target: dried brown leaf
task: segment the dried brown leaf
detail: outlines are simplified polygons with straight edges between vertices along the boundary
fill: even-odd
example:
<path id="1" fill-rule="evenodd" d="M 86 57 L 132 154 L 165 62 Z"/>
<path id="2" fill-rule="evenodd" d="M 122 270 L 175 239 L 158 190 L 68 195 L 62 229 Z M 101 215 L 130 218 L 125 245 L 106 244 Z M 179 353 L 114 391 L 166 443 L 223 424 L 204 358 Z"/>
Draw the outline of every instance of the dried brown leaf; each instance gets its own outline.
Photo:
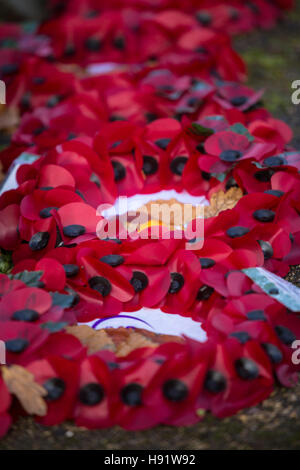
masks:
<path id="1" fill-rule="evenodd" d="M 10 133 L 14 132 L 16 129 L 19 123 L 20 119 L 20 115 L 19 111 L 17 107 L 8 107 L 5 105 L 0 105 L 0 130 L 5 130 Z"/>
<path id="2" fill-rule="evenodd" d="M 116 353 L 116 356 L 121 357 L 125 356 L 134 350 L 139 348 L 148 347 L 154 348 L 157 347 L 157 343 L 152 342 L 152 341 L 141 334 L 136 332 L 132 331 L 130 335 L 128 337 L 126 341 L 124 341 L 118 345 Z"/>
<path id="3" fill-rule="evenodd" d="M 83 345 L 87 347 L 89 355 L 98 351 L 103 350 L 108 350 L 115 351 L 115 346 L 113 340 L 109 336 L 104 329 L 96 330 L 92 328 L 87 325 L 77 325 L 73 326 L 66 327 L 67 332 L 73 335 L 78 338 Z"/>
<path id="4" fill-rule="evenodd" d="M 235 187 L 231 187 L 227 192 L 219 191 L 213 194 L 210 200 L 210 205 L 204 208 L 204 212 L 206 217 L 204 218 L 215 217 L 221 212 L 225 210 L 234 208 L 239 200 L 243 195 L 242 189 Z"/>
<path id="5" fill-rule="evenodd" d="M 118 328 L 111 328 L 96 330 L 87 325 L 78 325 L 74 326 L 70 326 L 66 328 L 67 332 L 77 337 L 83 345 L 87 347 L 89 355 L 101 350 L 109 350 L 113 352 L 118 356 L 124 356 L 135 349 L 146 347 L 156 347 L 160 344 L 171 341 L 180 342 L 185 341 L 180 337 L 169 335 L 158 334 L 142 329 L 136 329 L 120 327 Z"/>
<path id="6" fill-rule="evenodd" d="M 2 376 L 11 394 L 15 395 L 17 397 L 25 411 L 29 414 L 41 416 L 45 416 L 47 412 L 47 405 L 43 397 L 47 396 L 47 391 L 42 386 L 35 382 L 34 377 L 31 373 L 21 366 L 17 365 L 13 365 L 9 367 L 5 366 L 2 367 Z"/>

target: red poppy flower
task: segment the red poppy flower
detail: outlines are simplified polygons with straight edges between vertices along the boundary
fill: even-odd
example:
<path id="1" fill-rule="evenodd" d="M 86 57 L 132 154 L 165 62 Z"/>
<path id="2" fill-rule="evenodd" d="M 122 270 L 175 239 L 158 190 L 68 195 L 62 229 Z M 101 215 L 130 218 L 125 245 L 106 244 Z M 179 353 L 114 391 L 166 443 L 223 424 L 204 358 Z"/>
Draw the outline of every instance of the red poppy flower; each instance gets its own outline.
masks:
<path id="1" fill-rule="evenodd" d="M 118 313 L 122 310 L 123 303 L 130 301 L 134 294 L 133 286 L 126 279 L 107 263 L 97 260 L 89 256 L 80 256 L 80 263 L 84 269 L 84 273 L 87 286 L 86 289 L 86 296 L 91 295 L 92 300 L 94 296 L 103 302 L 101 314 L 105 316 Z"/>
<path id="2" fill-rule="evenodd" d="M 289 126 L 282 121 L 270 117 L 267 121 L 256 121 L 252 122 L 249 126 L 249 132 L 258 139 L 264 142 L 269 142 L 277 145 L 277 152 L 284 150 L 285 145 L 291 141 L 293 134 Z"/>
<path id="3" fill-rule="evenodd" d="M 261 99 L 263 94 L 263 90 L 256 92 L 249 88 L 245 86 L 238 83 L 230 82 L 225 82 L 219 86 L 216 94 L 215 94 L 213 99 L 225 109 L 237 109 L 241 111 L 246 111 L 257 103 Z"/>
<path id="4" fill-rule="evenodd" d="M 241 344 L 238 339 L 230 338 L 224 342 L 215 345 L 211 350 L 211 354 L 208 360 L 208 366 L 203 389 L 198 401 L 198 407 L 201 409 L 210 409 L 213 414 L 219 417 L 225 417 L 230 415 L 245 407 L 253 406 L 270 395 L 273 389 L 273 380 L 270 363 L 261 347 L 254 341 L 249 340 L 246 344 Z"/>
<path id="5" fill-rule="evenodd" d="M 57 355 L 73 361 L 79 361 L 86 356 L 86 349 L 79 340 L 74 336 L 63 331 L 57 332 L 52 332 L 42 346 L 37 357 L 40 358 Z"/>
<path id="6" fill-rule="evenodd" d="M 203 171 L 221 173 L 230 167 L 234 163 L 250 158 L 254 158 L 258 161 L 261 161 L 263 157 L 267 157 L 274 149 L 274 145 L 265 143 L 251 143 L 248 137 L 229 130 L 230 131 L 219 132 L 211 136 L 205 141 L 204 148 L 207 155 L 202 155 L 199 159 L 199 166 Z"/>
<path id="7" fill-rule="evenodd" d="M 108 155 L 113 169 L 114 181 L 118 189 L 118 194 L 128 196 L 140 192 L 143 187 L 143 181 L 142 172 L 137 167 L 134 154 L 138 135 L 141 131 L 130 123 L 124 122 L 114 122 L 102 128 L 95 140 L 94 144 L 96 151 L 101 154 Z"/>
<path id="8" fill-rule="evenodd" d="M 41 289 L 34 287 L 30 287 L 24 286 L 23 288 L 19 287 L 17 291 L 11 290 L 2 296 L 1 305 L 1 312 L 0 317 L 1 321 L 13 320 L 17 321 L 30 322 L 36 321 L 50 309 L 52 305 L 52 299 L 49 293 L 46 292 Z"/>
<path id="9" fill-rule="evenodd" d="M 168 355 L 159 352 L 159 348 L 143 348 L 138 351 L 134 351 L 125 358 L 118 361 L 118 368 L 115 369 L 114 375 L 116 391 L 113 396 L 113 400 L 111 407 L 114 422 L 126 429 L 131 430 L 145 429 L 145 428 L 159 424 L 163 420 L 162 410 L 158 403 L 154 406 L 154 400 L 150 403 L 144 401 L 144 395 L 147 394 L 147 388 L 150 388 L 153 381 L 161 366 L 161 361 L 166 360 Z"/>
<path id="10" fill-rule="evenodd" d="M 31 113 L 25 114 L 21 120 L 20 127 L 13 137 L 13 142 L 19 145 L 24 145 L 31 146 L 33 142 L 39 150 L 44 151 L 69 139 L 86 135 L 90 136 L 94 136 L 98 129 L 101 122 L 105 120 L 105 111 L 102 105 L 97 101 L 85 95 L 77 94 L 54 108 L 38 107 Z"/>
<path id="11" fill-rule="evenodd" d="M 214 66 L 219 76 L 226 80 L 243 80 L 246 74 L 245 65 L 237 53 L 232 50 L 228 36 L 218 32 L 203 28 L 195 28 L 184 34 L 179 38 L 178 47 L 183 50 L 191 62 L 198 60 L 199 67 L 202 61 L 206 68 L 210 66 Z"/>
<path id="12" fill-rule="evenodd" d="M 138 265 L 127 265 L 125 266 L 121 266 L 118 270 L 127 280 L 133 286 L 134 292 L 134 297 L 124 305 L 124 310 L 127 311 L 137 310 L 143 307 L 151 308 L 161 303 L 162 299 L 167 295 L 170 285 L 170 274 L 167 267 L 154 267 Z"/>
<path id="13" fill-rule="evenodd" d="M 80 365 L 80 370 L 79 387 L 73 416 L 77 425 L 89 428 L 101 428 L 109 426 L 113 424 L 111 416 L 110 407 L 114 391 L 113 384 L 108 368 L 104 362 L 99 358 L 94 355 L 83 360 Z"/>
<path id="14" fill-rule="evenodd" d="M 14 86 L 9 88 L 10 93 L 8 98 L 10 105 L 20 105 L 21 111 L 26 112 L 39 106 L 45 105 L 50 108 L 54 107 L 73 92 L 74 92 L 76 79 L 73 74 L 64 72 L 60 70 L 55 66 L 40 59 L 41 58 L 30 58 L 24 62 L 19 72 L 18 77 Z M 56 93 L 59 89 L 59 94 Z"/>
<path id="15" fill-rule="evenodd" d="M 61 240 L 58 234 L 56 224 L 54 219 L 50 218 L 27 224 L 26 219 L 20 219 L 18 227 L 21 239 L 26 242 L 20 244 L 18 248 L 13 253 L 13 262 L 15 263 L 28 258 L 40 259 L 46 255 L 47 251 L 53 249 Z"/>
<path id="16" fill-rule="evenodd" d="M 142 399 L 146 406 L 152 409 L 153 416 L 159 415 L 159 421 L 165 424 L 174 425 L 188 425 L 196 423 L 200 420 L 200 416 L 196 414 L 197 407 L 196 403 L 204 377 L 205 369 L 205 362 L 200 360 L 202 356 L 203 347 L 200 345 L 191 341 L 191 346 L 188 341 L 185 345 L 180 345 L 173 343 L 163 345 L 156 350 L 156 355 L 169 355 L 165 360 L 163 356 L 162 364 L 158 372 L 145 390 Z"/>
<path id="17" fill-rule="evenodd" d="M 6 274 L 0 274 L 0 298 L 1 298 L 7 294 L 16 290 L 24 288 L 26 286 L 22 281 L 14 279 L 10 279 Z"/>
<path id="18" fill-rule="evenodd" d="M 198 291 L 201 284 L 200 277 L 201 269 L 201 265 L 197 257 L 193 252 L 184 250 L 178 250 L 168 263 L 168 267 L 170 275 L 169 289 L 164 300 L 160 304 L 162 311 L 169 313 L 181 313 L 187 310 L 193 300 L 192 294 Z"/>
<path id="19" fill-rule="evenodd" d="M 43 417 L 37 420 L 42 424 L 48 426 L 58 424 L 71 417 L 75 401 L 78 388 L 78 378 L 79 367 L 76 362 L 54 355 L 43 359 L 32 362 L 27 365 L 27 370 L 33 374 L 36 382 L 45 388 L 47 392 L 45 398 L 47 405 L 47 414 Z"/>
<path id="20" fill-rule="evenodd" d="M 7 364 L 11 364 L 16 363 L 24 366 L 34 359 L 35 359 L 40 349 L 47 339 L 49 335 L 48 331 L 34 324 L 22 321 L 4 321 L 1 326 L 1 340 L 5 342 L 6 348 L 6 360 Z M 17 308 L 21 305 L 18 302 L 18 296 L 15 296 Z"/>
<path id="21" fill-rule="evenodd" d="M 293 316 L 286 315 L 286 309 L 275 301 L 264 294 L 253 294 L 229 302 L 221 315 L 217 312 L 210 318 L 207 327 L 209 332 L 211 326 L 224 333 L 222 335 L 229 335 L 236 338 L 245 345 L 250 339 L 258 341 L 263 349 L 280 381 L 286 386 L 291 386 L 295 381 L 296 372 L 299 366 L 293 364 L 291 358 L 292 350 L 290 346 L 294 339 L 298 333 L 298 323 Z"/>

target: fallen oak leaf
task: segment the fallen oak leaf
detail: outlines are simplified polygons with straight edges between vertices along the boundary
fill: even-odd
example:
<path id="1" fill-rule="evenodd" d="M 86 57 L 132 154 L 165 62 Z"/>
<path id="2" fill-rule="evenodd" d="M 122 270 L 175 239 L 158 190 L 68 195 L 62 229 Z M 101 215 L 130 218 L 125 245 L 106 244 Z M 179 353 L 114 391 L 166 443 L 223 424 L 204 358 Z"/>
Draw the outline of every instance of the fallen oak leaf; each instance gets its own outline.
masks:
<path id="1" fill-rule="evenodd" d="M 42 386 L 35 382 L 34 377 L 31 373 L 21 366 L 17 365 L 13 365 L 9 367 L 5 366 L 1 367 L 3 379 L 10 393 L 17 397 L 25 411 L 30 415 L 45 416 L 47 413 L 47 405 L 43 397 L 47 396 L 47 391 Z"/>
<path id="2" fill-rule="evenodd" d="M 155 348 L 162 344 L 166 342 L 174 342 L 183 343 L 185 340 L 181 337 L 156 333 L 144 329 L 136 328 L 128 328 L 121 327 L 117 328 L 109 328 L 105 330 L 113 340 L 116 347 L 116 356 L 121 357 L 125 356 L 131 352 L 136 349 L 148 347 L 149 348 Z"/>
<path id="3" fill-rule="evenodd" d="M 242 189 L 236 187 L 232 187 L 227 192 L 221 191 L 223 190 L 217 192 L 213 194 L 210 200 L 210 205 L 205 207 L 204 210 L 205 218 L 215 217 L 222 211 L 234 208 L 237 203 L 243 195 Z"/>
<path id="4" fill-rule="evenodd" d="M 115 351 L 115 345 L 113 341 L 109 336 L 104 329 L 96 330 L 87 325 L 76 325 L 72 326 L 67 326 L 66 331 L 76 337 L 83 345 L 87 347 L 89 355 L 98 351 L 103 350 L 108 350 Z"/>
<path id="5" fill-rule="evenodd" d="M 126 356 L 131 352 L 136 349 L 147 347 L 154 348 L 158 346 L 158 344 L 153 342 L 141 334 L 140 333 L 132 332 L 129 336 L 127 340 L 119 344 L 117 348 L 116 355 L 118 357 L 122 357 Z"/>
<path id="6" fill-rule="evenodd" d="M 184 340 L 180 337 L 168 335 L 158 334 L 143 329 L 123 328 L 125 327 L 113 328 L 109 328 L 96 330 L 87 325 L 75 325 L 66 327 L 66 331 L 79 339 L 82 344 L 87 347 L 89 355 L 102 350 L 109 350 L 115 353 L 119 357 L 125 356 L 130 352 L 136 349 L 146 347 L 157 347 L 158 345 L 168 341 L 183 342 Z"/>
<path id="7" fill-rule="evenodd" d="M 0 104 L 0 129 L 3 130 L 5 129 L 9 134 L 11 134 L 16 130 L 20 120 L 20 114 L 18 108 L 13 106 L 9 107 L 5 105 Z"/>

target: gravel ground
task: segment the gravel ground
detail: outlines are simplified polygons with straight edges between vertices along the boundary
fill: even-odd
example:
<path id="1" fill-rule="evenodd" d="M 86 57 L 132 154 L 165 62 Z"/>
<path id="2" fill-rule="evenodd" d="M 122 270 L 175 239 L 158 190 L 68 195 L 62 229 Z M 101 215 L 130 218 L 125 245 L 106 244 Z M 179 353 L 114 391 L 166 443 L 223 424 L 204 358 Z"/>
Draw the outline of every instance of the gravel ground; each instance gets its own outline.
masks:
<path id="1" fill-rule="evenodd" d="M 277 388 L 271 397 L 260 405 L 243 411 L 232 417 L 221 420 L 208 416 L 198 425 L 187 428 L 160 427 L 153 430 L 138 432 L 129 432 L 116 428 L 106 430 L 88 431 L 74 426 L 68 423 L 50 428 L 46 428 L 37 424 L 30 418 L 23 418 L 18 421 L 6 437 L 0 443 L 0 450 L 9 449 L 65 449 L 69 450 L 82 449 L 131 450 L 142 449 L 171 450 L 214 449 L 300 449 L 300 384 L 292 389 Z M 249 85 L 258 88 L 266 88 L 265 105 L 276 117 L 284 119 L 295 131 L 294 143 L 300 148 L 300 106 L 293 105 L 291 101 L 291 84 L 293 80 L 300 79 L 299 61 L 300 57 L 300 4 L 297 9 L 272 31 L 259 31 L 235 39 L 235 47 L 244 57 L 249 67 Z M 292 269 L 288 277 L 290 281 L 300 286 L 300 267 Z"/>

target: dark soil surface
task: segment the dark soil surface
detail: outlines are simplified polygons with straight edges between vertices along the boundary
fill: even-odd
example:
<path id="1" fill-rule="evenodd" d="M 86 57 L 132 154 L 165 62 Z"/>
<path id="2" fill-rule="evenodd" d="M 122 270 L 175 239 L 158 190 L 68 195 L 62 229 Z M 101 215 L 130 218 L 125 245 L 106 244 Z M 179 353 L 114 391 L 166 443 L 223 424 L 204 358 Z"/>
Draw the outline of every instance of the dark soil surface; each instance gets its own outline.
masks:
<path id="1" fill-rule="evenodd" d="M 222 420 L 207 416 L 198 425 L 187 428 L 162 427 L 141 432 L 129 432 L 116 428 L 106 430 L 89 431 L 76 427 L 69 423 L 47 429 L 37 424 L 30 418 L 22 418 L 13 427 L 5 439 L 0 442 L 0 450 L 9 449 L 101 449 L 112 450 L 127 449 L 131 450 L 142 449 L 172 450 L 217 449 L 300 449 L 300 384 L 292 389 L 284 389 L 277 387 L 272 396 L 260 405 L 241 412 L 233 417 Z M 296 10 L 272 31 L 259 31 L 235 39 L 235 47 L 244 57 L 249 67 L 249 85 L 258 88 L 266 88 L 265 105 L 276 117 L 284 119 L 293 129 L 295 133 L 294 143 L 300 148 L 300 106 L 293 105 L 291 101 L 291 84 L 293 80 L 300 79 L 300 4 Z M 300 267 L 292 269 L 288 279 L 300 286 Z"/>

